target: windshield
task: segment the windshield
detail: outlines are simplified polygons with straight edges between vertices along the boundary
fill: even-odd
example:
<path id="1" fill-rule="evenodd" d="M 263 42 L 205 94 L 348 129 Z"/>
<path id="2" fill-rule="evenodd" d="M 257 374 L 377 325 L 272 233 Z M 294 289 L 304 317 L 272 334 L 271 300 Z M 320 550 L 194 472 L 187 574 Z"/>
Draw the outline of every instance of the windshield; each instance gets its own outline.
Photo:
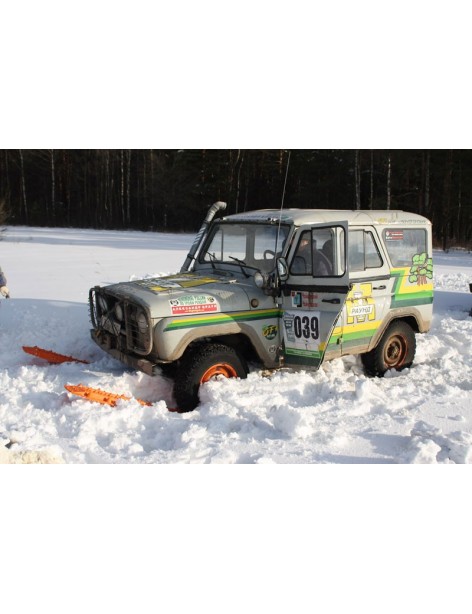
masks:
<path id="1" fill-rule="evenodd" d="M 202 251 L 199 261 L 203 263 L 216 263 L 243 264 L 248 267 L 267 272 L 272 271 L 275 266 L 275 257 L 281 255 L 289 232 L 289 227 L 285 225 L 253 224 L 233 223 L 220 223 L 214 225 Z"/>

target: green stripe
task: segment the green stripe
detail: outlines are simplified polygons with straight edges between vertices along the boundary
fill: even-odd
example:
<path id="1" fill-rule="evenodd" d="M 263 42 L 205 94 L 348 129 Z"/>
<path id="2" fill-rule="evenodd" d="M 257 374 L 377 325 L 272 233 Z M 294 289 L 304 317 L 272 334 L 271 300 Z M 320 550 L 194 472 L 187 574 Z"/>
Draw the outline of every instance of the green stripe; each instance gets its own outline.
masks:
<path id="1" fill-rule="evenodd" d="M 328 343 L 328 347 L 332 349 L 335 346 L 339 345 L 340 341 L 339 341 L 342 336 L 341 334 L 337 334 L 335 335 L 333 334 L 330 338 Z"/>
<path id="2" fill-rule="evenodd" d="M 286 348 L 285 351 L 285 363 L 290 364 L 305 365 L 314 368 L 319 367 L 320 363 L 321 365 L 323 355 L 318 352 L 309 352 L 314 356 L 298 355 L 300 354 L 290 352 L 290 350 Z"/>
<path id="3" fill-rule="evenodd" d="M 375 334 L 379 327 L 372 327 L 374 328 L 350 332 L 345 332 L 342 337 L 342 342 L 343 344 L 350 341 L 357 341 L 363 339 L 370 339 Z"/>
<path id="4" fill-rule="evenodd" d="M 430 292 L 426 293 L 407 295 L 398 295 L 392 298 L 391 307 L 407 307 L 411 306 L 431 304 L 433 301 L 433 294 Z"/>
<path id="5" fill-rule="evenodd" d="M 301 356 L 306 357 L 311 359 L 320 358 L 322 357 L 322 353 L 318 351 L 314 350 L 305 350 L 294 348 L 285 348 L 285 351 L 286 355 L 290 355 Z"/>
<path id="6" fill-rule="evenodd" d="M 403 272 L 397 271 L 398 272 L 392 271 L 391 273 L 394 278 L 394 282 L 392 290 L 393 295 L 397 295 L 401 282 L 403 278 L 404 277 Z"/>
<path id="7" fill-rule="evenodd" d="M 164 332 L 181 329 L 215 325 L 218 324 L 230 323 L 236 321 L 251 321 L 272 318 L 279 318 L 282 312 L 278 309 L 273 309 L 271 310 L 249 311 L 235 312 L 232 314 L 221 314 L 207 315 L 200 318 L 193 316 L 191 320 L 184 317 L 178 320 L 173 320 L 164 330 Z"/>
<path id="8" fill-rule="evenodd" d="M 392 270 L 390 274 L 394 277 L 394 281 L 390 308 L 399 307 L 407 307 L 419 305 L 431 304 L 433 301 L 433 291 L 429 290 L 412 293 L 401 292 L 401 283 L 403 279 L 408 276 L 408 269 L 403 270 Z"/>
<path id="9" fill-rule="evenodd" d="M 348 339 L 343 339 L 342 345 L 343 351 L 343 353 L 345 349 L 362 345 L 367 345 L 371 342 L 372 336 L 368 336 L 370 337 L 359 337 Z"/>

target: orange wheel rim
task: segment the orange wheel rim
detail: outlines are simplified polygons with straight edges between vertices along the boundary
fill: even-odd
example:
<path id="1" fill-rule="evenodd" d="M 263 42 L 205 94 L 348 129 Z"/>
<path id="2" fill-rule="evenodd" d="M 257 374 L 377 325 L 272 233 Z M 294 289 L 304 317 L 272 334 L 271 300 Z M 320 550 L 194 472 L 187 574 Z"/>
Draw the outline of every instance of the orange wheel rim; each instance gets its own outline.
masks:
<path id="1" fill-rule="evenodd" d="M 405 360 L 407 352 L 407 344 L 405 340 L 402 336 L 398 335 L 391 339 L 384 353 L 386 365 L 390 368 L 394 367 L 401 366 Z"/>
<path id="2" fill-rule="evenodd" d="M 235 369 L 230 364 L 224 363 L 219 363 L 212 366 L 205 371 L 201 378 L 200 383 L 202 384 L 219 375 L 226 377 L 226 378 L 237 377 L 237 373 Z"/>

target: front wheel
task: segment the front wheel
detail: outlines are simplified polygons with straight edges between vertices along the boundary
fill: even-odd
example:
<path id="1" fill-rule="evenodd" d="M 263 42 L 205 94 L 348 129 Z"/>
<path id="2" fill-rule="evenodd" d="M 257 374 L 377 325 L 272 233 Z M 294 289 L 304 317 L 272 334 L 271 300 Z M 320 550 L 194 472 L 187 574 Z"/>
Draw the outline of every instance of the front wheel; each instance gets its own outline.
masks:
<path id="1" fill-rule="evenodd" d="M 390 369 L 401 370 L 410 366 L 414 359 L 416 348 L 416 339 L 415 334 L 410 325 L 403 321 L 395 321 L 388 327 L 376 348 L 360 356 L 367 374 L 375 376 L 382 376 Z"/>
<path id="2" fill-rule="evenodd" d="M 242 357 L 232 348 L 222 344 L 213 343 L 205 345 L 201 345 L 189 350 L 182 360 L 178 373 L 175 378 L 174 394 L 179 410 L 184 412 L 193 410 L 199 403 L 198 393 L 200 385 L 218 376 L 246 378 L 248 371 L 246 363 Z"/>

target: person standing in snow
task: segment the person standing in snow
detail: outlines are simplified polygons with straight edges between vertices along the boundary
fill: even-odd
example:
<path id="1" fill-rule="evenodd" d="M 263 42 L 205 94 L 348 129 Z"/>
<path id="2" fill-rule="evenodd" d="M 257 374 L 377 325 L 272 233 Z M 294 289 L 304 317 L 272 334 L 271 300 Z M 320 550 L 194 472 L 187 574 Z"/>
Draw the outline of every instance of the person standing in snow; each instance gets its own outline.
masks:
<path id="1" fill-rule="evenodd" d="M 6 299 L 10 298 L 8 287 L 6 285 L 7 281 L 1 268 L 0 266 L 0 292 Z"/>

